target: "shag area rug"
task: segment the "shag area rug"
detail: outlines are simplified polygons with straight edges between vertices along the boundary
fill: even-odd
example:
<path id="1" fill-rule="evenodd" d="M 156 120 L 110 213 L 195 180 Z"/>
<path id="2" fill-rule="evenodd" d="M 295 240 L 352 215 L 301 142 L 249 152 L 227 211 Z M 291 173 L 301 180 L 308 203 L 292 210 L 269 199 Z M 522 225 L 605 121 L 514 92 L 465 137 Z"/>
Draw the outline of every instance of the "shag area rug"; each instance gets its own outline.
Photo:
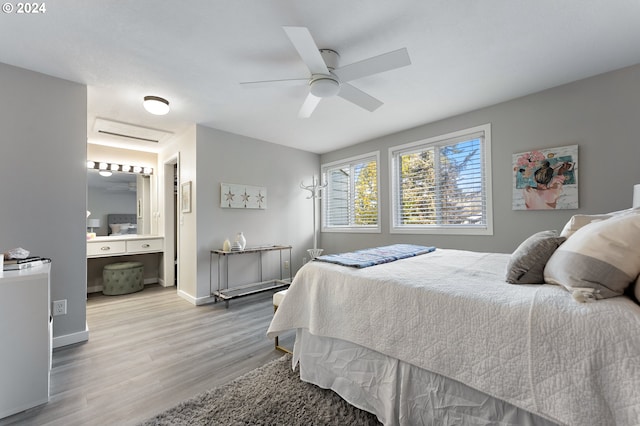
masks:
<path id="1" fill-rule="evenodd" d="M 144 422 L 140 426 L 164 425 L 304 425 L 381 425 L 374 415 L 349 405 L 334 392 L 299 380 L 298 368 L 294 371 L 291 367 L 291 354 L 282 357 L 252 371 L 218 388 L 210 390 L 194 397 Z"/>

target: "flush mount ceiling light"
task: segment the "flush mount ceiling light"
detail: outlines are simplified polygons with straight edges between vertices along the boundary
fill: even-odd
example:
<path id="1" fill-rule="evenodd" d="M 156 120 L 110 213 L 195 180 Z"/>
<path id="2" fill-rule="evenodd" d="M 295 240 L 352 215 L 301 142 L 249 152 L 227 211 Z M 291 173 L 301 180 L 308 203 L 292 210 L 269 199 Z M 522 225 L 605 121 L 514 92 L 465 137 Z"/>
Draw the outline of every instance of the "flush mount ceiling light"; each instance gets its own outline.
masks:
<path id="1" fill-rule="evenodd" d="M 168 113 L 170 109 L 169 107 L 169 103 L 166 99 L 156 96 L 145 96 L 143 104 L 145 109 L 150 113 L 156 115 L 164 115 Z"/>
<path id="2" fill-rule="evenodd" d="M 340 90 L 340 86 L 337 80 L 332 78 L 321 76 L 321 77 L 313 79 L 310 84 L 310 92 L 315 96 L 320 98 L 324 98 L 334 96 L 338 94 Z"/>

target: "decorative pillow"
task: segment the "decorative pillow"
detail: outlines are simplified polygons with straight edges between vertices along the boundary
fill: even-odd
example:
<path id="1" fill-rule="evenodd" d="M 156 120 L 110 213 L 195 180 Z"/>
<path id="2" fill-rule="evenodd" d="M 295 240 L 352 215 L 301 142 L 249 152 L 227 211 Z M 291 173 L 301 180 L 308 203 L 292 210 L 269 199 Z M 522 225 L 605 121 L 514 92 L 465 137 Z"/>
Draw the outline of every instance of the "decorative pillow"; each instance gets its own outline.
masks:
<path id="1" fill-rule="evenodd" d="M 544 284 L 544 279 L 543 273 L 546 263 L 559 246 L 564 242 L 566 238 L 558 235 L 556 231 L 540 231 L 524 240 L 520 245 L 513 253 L 507 266 L 506 282 L 517 284 Z"/>
<path id="2" fill-rule="evenodd" d="M 625 294 L 627 296 L 640 305 L 640 275 L 639 275 L 630 286 L 626 289 Z"/>
<path id="3" fill-rule="evenodd" d="M 599 221 L 604 220 L 611 218 L 613 214 L 587 215 L 579 214 L 571 217 L 571 218 L 564 227 L 560 234 L 562 236 L 568 238 L 579 229 L 595 221 Z"/>
<path id="4" fill-rule="evenodd" d="M 637 278 L 640 272 L 640 215 L 634 214 L 618 215 L 605 220 L 593 222 L 580 228 L 555 251 L 547 263 L 544 272 L 544 278 L 547 283 L 562 285 L 572 292 L 577 289 L 590 289 L 597 300 L 622 295 L 627 287 Z"/>

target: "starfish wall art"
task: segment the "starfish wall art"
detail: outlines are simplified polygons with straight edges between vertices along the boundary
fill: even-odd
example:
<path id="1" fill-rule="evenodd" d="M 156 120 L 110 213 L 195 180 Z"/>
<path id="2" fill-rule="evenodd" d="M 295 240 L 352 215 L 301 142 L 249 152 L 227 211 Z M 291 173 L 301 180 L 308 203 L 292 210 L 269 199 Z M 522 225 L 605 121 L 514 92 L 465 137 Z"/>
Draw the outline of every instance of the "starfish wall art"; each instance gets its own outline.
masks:
<path id="1" fill-rule="evenodd" d="M 261 187 L 239 184 L 221 183 L 221 202 L 220 206 L 223 208 L 236 208 L 259 209 L 267 209 L 267 191 L 265 187 Z"/>

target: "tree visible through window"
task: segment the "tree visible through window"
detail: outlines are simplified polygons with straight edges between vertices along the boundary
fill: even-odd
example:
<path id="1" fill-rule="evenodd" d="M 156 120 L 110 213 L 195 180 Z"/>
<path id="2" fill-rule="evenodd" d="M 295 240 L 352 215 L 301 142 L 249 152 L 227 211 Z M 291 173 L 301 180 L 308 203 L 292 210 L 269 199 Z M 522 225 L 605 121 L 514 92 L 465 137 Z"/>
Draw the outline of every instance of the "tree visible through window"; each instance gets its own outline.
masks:
<path id="1" fill-rule="evenodd" d="M 378 177 L 378 153 L 326 165 L 322 168 L 324 179 L 327 185 L 323 195 L 323 230 L 379 230 Z"/>
<path id="2" fill-rule="evenodd" d="M 377 163 L 372 161 L 356 170 L 355 185 L 355 190 L 354 223 L 357 225 L 377 225 L 378 221 L 378 199 L 377 176 Z"/>
<path id="3" fill-rule="evenodd" d="M 408 230 L 419 231 L 465 229 L 480 230 L 482 234 L 491 232 L 490 209 L 486 160 L 489 143 L 485 130 L 472 129 L 469 133 L 454 136 L 448 135 L 443 137 L 390 149 L 393 165 L 393 229 L 397 231 Z"/>

